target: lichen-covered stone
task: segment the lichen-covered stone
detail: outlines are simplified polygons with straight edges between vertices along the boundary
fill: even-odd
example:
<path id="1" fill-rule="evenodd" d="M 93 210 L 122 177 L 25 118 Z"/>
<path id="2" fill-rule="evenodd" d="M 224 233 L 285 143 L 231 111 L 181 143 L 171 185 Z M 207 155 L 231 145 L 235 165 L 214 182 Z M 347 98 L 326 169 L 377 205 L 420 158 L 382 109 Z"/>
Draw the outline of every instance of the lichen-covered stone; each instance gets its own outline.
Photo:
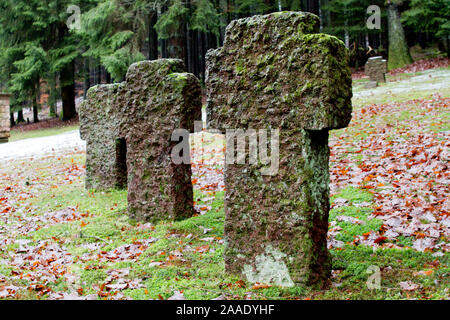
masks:
<path id="1" fill-rule="evenodd" d="M 0 143 L 3 143 L 8 142 L 10 135 L 10 96 L 7 94 L 0 93 Z"/>
<path id="2" fill-rule="evenodd" d="M 114 188 L 126 188 L 126 170 L 120 158 L 118 160 L 116 147 L 120 140 L 119 129 L 119 125 L 122 113 L 122 107 L 115 103 L 116 96 L 119 90 L 125 84 L 113 84 L 111 85 L 100 85 L 90 88 L 87 94 L 87 98 L 83 103 L 79 110 L 80 118 L 80 130 L 81 138 L 86 141 L 86 188 L 91 189 L 104 190 Z"/>
<path id="3" fill-rule="evenodd" d="M 285 286 L 308 284 L 323 284 L 330 272 L 330 259 L 328 254 L 326 237 L 328 226 L 329 200 L 329 163 L 328 130 L 346 127 L 351 119 L 351 77 L 348 52 L 343 43 L 335 37 L 319 33 L 319 19 L 315 15 L 299 12 L 283 12 L 233 21 L 227 28 L 224 47 L 207 52 L 207 105 L 208 127 L 222 130 L 231 129 L 280 129 L 279 171 L 277 175 L 265 176 L 261 174 L 262 165 L 236 164 L 227 165 L 225 172 L 226 195 L 225 200 L 226 219 L 225 224 L 226 245 L 225 257 L 226 271 L 238 274 L 244 274 L 249 281 L 272 283 Z"/>
<path id="4" fill-rule="evenodd" d="M 387 72 L 387 61 L 382 58 L 381 56 L 376 56 L 378 57 L 373 57 L 369 58 L 365 66 L 365 74 L 369 77 L 372 82 L 381 83 L 387 82 L 386 81 L 385 75 Z"/>
<path id="5" fill-rule="evenodd" d="M 128 71 L 125 82 L 119 84 L 98 86 L 89 90 L 87 99 L 80 111 L 81 132 L 83 139 L 87 139 L 87 187 L 108 188 L 122 185 L 124 169 L 127 177 L 125 184 L 128 189 L 128 210 L 130 216 L 139 220 L 156 221 L 162 219 L 178 219 L 193 216 L 193 193 L 191 181 L 191 169 L 189 164 L 174 164 L 171 160 L 171 151 L 176 142 L 171 141 L 172 132 L 177 129 L 194 130 L 194 119 L 201 117 L 201 89 L 199 81 L 194 75 L 183 72 L 184 68 L 181 60 L 173 59 L 162 59 L 153 61 L 144 61 L 133 64 Z M 126 166 L 122 165 L 126 158 Z M 123 155 L 124 148 L 127 155 Z"/>
<path id="6" fill-rule="evenodd" d="M 173 219 L 187 218 L 193 215 L 193 192 L 191 180 L 191 164 L 175 164 L 171 159 L 172 148 L 178 143 L 171 141 L 173 131 L 177 129 L 185 129 L 193 133 L 195 120 L 201 118 L 201 88 L 199 80 L 192 74 L 183 72 L 184 68 L 181 60 L 168 59 L 162 60 L 139 62 L 129 67 L 126 88 L 120 96 L 117 103 L 123 106 L 123 120 L 120 131 L 127 141 L 128 193 L 128 208 L 130 216 L 151 221 L 168 218 Z"/>

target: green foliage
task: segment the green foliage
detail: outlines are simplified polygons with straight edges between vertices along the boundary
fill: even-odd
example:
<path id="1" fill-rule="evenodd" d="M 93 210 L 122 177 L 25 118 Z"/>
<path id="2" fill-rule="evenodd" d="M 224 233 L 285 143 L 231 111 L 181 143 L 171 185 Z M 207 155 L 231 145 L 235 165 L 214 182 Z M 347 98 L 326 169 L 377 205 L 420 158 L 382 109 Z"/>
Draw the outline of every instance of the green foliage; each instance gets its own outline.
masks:
<path id="1" fill-rule="evenodd" d="M 438 37 L 450 36 L 450 1 L 446 0 L 411 0 L 410 9 L 406 11 L 402 14 L 402 21 L 408 26 L 419 32 L 428 32 L 434 34 Z"/>
<path id="2" fill-rule="evenodd" d="M 78 5 L 84 7 L 92 6 L 95 0 L 65 0 L 61 1 L 55 0 L 46 1 L 32 0 L 20 0 L 10 1 L 2 0 L 0 4 L 2 12 L 0 19 L 0 66 L 2 70 L 0 80 L 13 95 L 12 103 L 14 111 L 21 108 L 22 102 L 34 100 L 41 81 L 54 82 L 55 74 L 59 72 L 75 61 L 80 56 L 80 38 L 74 33 L 69 32 L 66 24 L 69 14 L 66 10 L 69 5 Z M 51 91 L 51 96 L 55 97 L 56 93 Z M 70 79 L 68 84 L 73 83 L 74 79 Z M 68 83 L 60 83 L 61 87 Z"/>
<path id="3" fill-rule="evenodd" d="M 185 18 L 188 11 L 184 4 L 181 0 L 174 0 L 173 2 L 166 12 L 165 12 L 160 16 L 158 21 L 155 26 L 157 32 L 160 39 L 167 39 L 178 34 L 180 30 L 181 23 Z"/>
<path id="4" fill-rule="evenodd" d="M 123 79 L 130 64 L 144 59 L 139 46 L 143 36 L 140 30 L 145 29 L 144 24 L 142 2 L 130 3 L 126 1 L 112 0 L 100 1 L 97 6 L 88 11 L 82 15 L 82 28 L 79 32 L 87 44 L 88 49 L 83 54 L 84 57 L 91 57 L 100 62 L 111 75 L 114 80 L 119 81 Z"/>
<path id="5" fill-rule="evenodd" d="M 325 26 L 325 32 L 340 37 L 342 40 L 346 31 L 351 39 L 356 39 L 358 36 L 373 33 L 378 33 L 380 30 L 369 30 L 366 25 L 367 17 L 368 19 L 367 8 L 371 5 L 377 5 L 383 8 L 384 0 L 332 0 L 322 8 L 331 14 L 331 20 L 329 24 Z"/>
<path id="6" fill-rule="evenodd" d="M 17 101 L 24 101 L 26 97 L 30 97 L 34 99 L 36 95 L 36 87 L 39 81 L 40 75 L 46 71 L 47 65 L 47 57 L 45 52 L 42 48 L 37 46 L 33 43 L 26 43 L 25 45 L 24 58 L 13 63 L 17 71 L 11 75 L 11 86 L 10 88 L 11 92 L 15 93 L 20 97 Z"/>
<path id="7" fill-rule="evenodd" d="M 216 9 L 211 1 L 207 0 L 198 0 L 194 2 L 195 9 L 192 15 L 190 26 L 191 30 L 196 30 L 204 32 L 211 32 L 217 35 L 219 34 L 220 20 L 220 15 Z"/>
<path id="8" fill-rule="evenodd" d="M 192 0 L 188 1 L 176 0 L 50 0 L 46 1 L 34 0 L 0 0 L 0 76 L 0 88 L 13 93 L 12 104 L 14 110 L 20 109 L 23 102 L 33 100 L 33 89 L 39 85 L 39 81 L 44 80 L 50 88 L 50 104 L 54 105 L 60 94 L 59 89 L 63 86 L 73 83 L 74 79 L 65 79 L 64 83 L 58 83 L 58 75 L 74 63 L 86 64 L 94 68 L 100 66 L 104 66 L 116 82 L 123 79 L 130 64 L 145 59 L 143 54 L 152 45 L 152 58 L 163 51 L 162 47 L 150 40 L 150 33 L 156 31 L 159 40 L 170 40 L 165 43 L 168 55 L 184 54 L 176 47 L 192 41 L 197 48 L 188 52 L 195 59 L 204 59 L 202 52 L 213 43 L 219 45 L 223 37 L 224 26 L 232 19 L 282 10 L 307 11 L 311 2 L 302 0 L 240 0 L 232 1 Z M 366 35 L 386 33 L 386 0 L 322 0 L 320 3 L 323 31 L 349 40 L 350 44 L 361 47 Z M 401 8 L 409 8 L 402 15 L 402 20 L 409 28 L 418 32 L 428 32 L 437 37 L 446 38 L 450 33 L 450 2 L 446 0 L 410 0 Z M 369 5 L 379 5 L 382 9 L 382 30 L 368 30 L 366 24 L 368 16 L 366 10 Z M 81 11 L 81 30 L 68 30 L 66 23 L 70 13 L 66 12 L 69 5 L 78 5 Z M 195 30 L 195 35 L 185 39 L 185 30 Z M 198 64 L 198 68 L 204 67 L 204 60 Z M 156 21 L 150 23 L 151 17 L 157 17 Z M 355 55 L 362 53 L 353 48 Z M 208 47 L 203 49 L 206 40 Z"/>
<path id="9" fill-rule="evenodd" d="M 236 0 L 236 10 L 238 13 L 251 14 L 261 14 L 270 9 L 270 6 L 267 5 L 265 1 L 261 0 Z"/>
<path id="10" fill-rule="evenodd" d="M 113 78 L 114 79 L 119 79 L 123 78 L 127 71 L 130 65 L 135 62 L 144 60 L 145 58 L 143 54 L 139 52 L 135 52 L 131 51 L 129 47 L 123 47 L 118 49 L 111 54 L 107 55 L 101 57 L 101 62 L 106 68 Z"/>

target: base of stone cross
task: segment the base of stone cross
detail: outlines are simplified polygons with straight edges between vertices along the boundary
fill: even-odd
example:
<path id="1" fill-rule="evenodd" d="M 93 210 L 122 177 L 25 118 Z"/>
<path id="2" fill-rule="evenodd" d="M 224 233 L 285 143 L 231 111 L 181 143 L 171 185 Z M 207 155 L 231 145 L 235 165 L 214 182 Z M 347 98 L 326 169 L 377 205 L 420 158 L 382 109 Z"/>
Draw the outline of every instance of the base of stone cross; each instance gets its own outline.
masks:
<path id="1" fill-rule="evenodd" d="M 9 142 L 9 137 L 0 137 L 0 144 L 7 143 Z"/>
<path id="2" fill-rule="evenodd" d="M 377 81 L 371 81 L 367 83 L 366 83 L 364 87 L 364 88 L 368 89 L 372 89 L 377 88 L 378 84 Z"/>

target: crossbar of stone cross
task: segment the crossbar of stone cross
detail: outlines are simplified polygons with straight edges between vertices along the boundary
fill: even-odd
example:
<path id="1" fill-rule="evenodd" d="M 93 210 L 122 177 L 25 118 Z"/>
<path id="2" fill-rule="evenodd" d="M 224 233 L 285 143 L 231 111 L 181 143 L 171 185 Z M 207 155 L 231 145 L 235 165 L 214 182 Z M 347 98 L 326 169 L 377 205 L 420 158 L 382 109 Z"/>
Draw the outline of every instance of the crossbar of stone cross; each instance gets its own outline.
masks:
<path id="1" fill-rule="evenodd" d="M 201 88 L 199 80 L 192 74 L 183 72 L 184 68 L 182 61 L 177 59 L 161 59 L 153 61 L 144 61 L 132 64 L 127 72 L 126 81 L 119 84 L 95 86 L 89 90 L 87 99 L 80 109 L 80 131 L 83 139 L 87 140 L 86 179 L 86 188 L 104 189 L 115 187 L 128 187 L 128 211 L 130 216 L 139 220 L 156 221 L 163 219 L 178 219 L 190 217 L 194 214 L 190 164 L 175 164 L 171 159 L 171 151 L 177 142 L 171 139 L 173 130 L 182 129 L 192 132 L 194 128 L 194 120 L 201 117 Z"/>
<path id="2" fill-rule="evenodd" d="M 329 204 L 329 161 L 328 130 L 346 127 L 351 119 L 352 86 L 348 51 L 343 43 L 335 37 L 319 33 L 319 18 L 313 14 L 298 12 L 283 12 L 233 21 L 227 28 L 223 47 L 207 52 L 207 70 L 206 75 L 208 127 L 224 131 L 232 129 L 279 129 L 279 169 L 277 175 L 262 175 L 263 164 L 228 163 L 225 172 L 225 234 L 226 240 L 225 263 L 227 272 L 244 275 L 248 281 L 288 286 L 310 284 L 324 284 L 330 273 L 330 259 L 327 249 L 327 239 Z"/>

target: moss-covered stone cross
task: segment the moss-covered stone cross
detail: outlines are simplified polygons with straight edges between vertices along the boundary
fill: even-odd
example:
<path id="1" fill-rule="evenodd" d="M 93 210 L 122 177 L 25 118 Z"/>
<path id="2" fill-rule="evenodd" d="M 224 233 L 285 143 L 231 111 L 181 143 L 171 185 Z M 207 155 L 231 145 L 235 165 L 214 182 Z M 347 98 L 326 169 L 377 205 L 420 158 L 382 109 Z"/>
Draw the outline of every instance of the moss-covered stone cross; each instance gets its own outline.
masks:
<path id="1" fill-rule="evenodd" d="M 311 284 L 323 284 L 330 274 L 330 259 L 327 249 L 327 239 L 329 204 L 329 161 L 328 130 L 346 127 L 351 119 L 352 86 L 348 52 L 343 43 L 335 37 L 319 33 L 319 18 L 313 14 L 298 12 L 281 12 L 233 21 L 227 28 L 223 47 L 207 53 L 207 105 L 208 127 L 219 129 L 223 132 L 228 129 L 279 129 L 279 173 L 272 176 L 261 175 L 263 164 L 228 164 L 225 170 L 226 195 L 225 200 L 225 234 L 226 238 L 225 265 L 228 272 L 244 275 L 248 281 L 288 286 Z"/>
<path id="2" fill-rule="evenodd" d="M 171 151 L 177 142 L 172 141 L 172 131 L 179 129 L 194 130 L 194 119 L 201 117 L 201 89 L 199 81 L 193 74 L 183 72 L 184 68 L 181 60 L 173 59 L 162 59 L 153 61 L 144 61 L 132 64 L 127 72 L 126 81 L 118 84 L 96 86 L 90 89 L 86 100 L 80 109 L 80 130 L 82 138 L 87 141 L 86 178 L 86 187 L 98 189 L 121 188 L 128 187 L 128 211 L 130 216 L 139 220 L 154 221 L 165 219 L 179 219 L 193 216 L 193 195 L 190 164 L 176 164 L 171 161 Z"/>

